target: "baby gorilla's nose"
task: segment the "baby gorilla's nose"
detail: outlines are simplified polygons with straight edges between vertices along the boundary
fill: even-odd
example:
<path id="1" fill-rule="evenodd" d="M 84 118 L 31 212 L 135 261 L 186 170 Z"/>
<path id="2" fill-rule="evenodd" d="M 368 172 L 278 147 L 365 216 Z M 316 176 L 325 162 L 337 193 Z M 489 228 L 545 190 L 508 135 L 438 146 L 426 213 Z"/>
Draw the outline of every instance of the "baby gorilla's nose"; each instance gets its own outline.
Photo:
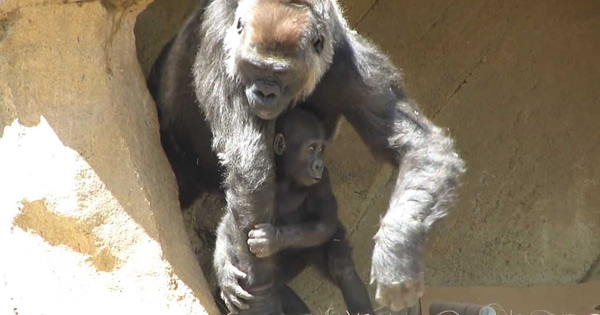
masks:
<path id="1" fill-rule="evenodd" d="M 321 179 L 324 167 L 322 160 L 315 160 L 312 166 L 313 173 L 313 177 L 314 179 L 319 180 Z"/>

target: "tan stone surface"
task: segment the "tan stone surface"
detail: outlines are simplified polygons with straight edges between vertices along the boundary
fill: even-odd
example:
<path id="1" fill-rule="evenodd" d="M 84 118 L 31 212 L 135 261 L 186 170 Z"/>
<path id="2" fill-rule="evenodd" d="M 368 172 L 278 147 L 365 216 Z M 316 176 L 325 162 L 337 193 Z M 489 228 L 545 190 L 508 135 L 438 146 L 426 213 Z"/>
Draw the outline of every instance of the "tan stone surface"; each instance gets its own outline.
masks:
<path id="1" fill-rule="evenodd" d="M 203 277 L 189 244 L 178 205 L 174 178 L 160 145 L 154 105 L 146 89 L 143 75 L 136 58 L 133 30 L 136 16 L 147 1 L 0 1 L 0 246 L 3 258 L 0 264 L 0 314 L 117 314 L 132 313 L 165 314 L 215 314 L 215 308 Z"/>
<path id="2" fill-rule="evenodd" d="M 404 72 L 408 92 L 437 124 L 449 128 L 456 139 L 460 153 L 467 161 L 468 171 L 456 205 L 448 218 L 436 226 L 427 244 L 426 257 L 426 280 L 429 284 L 452 285 L 549 285 L 574 284 L 583 279 L 600 279 L 597 263 L 600 252 L 600 91 L 600 64 L 597 55 L 600 50 L 600 2 L 592 0 L 569 2 L 555 0 L 549 1 L 440 0 L 432 1 L 408 0 L 342 0 L 351 25 L 378 44 Z M 348 228 L 354 248 L 354 257 L 359 272 L 367 281 L 373 237 L 381 213 L 386 209 L 393 176 L 391 167 L 374 161 L 349 125 L 344 122 L 341 134 L 328 154 L 328 162 L 344 223 Z M 148 69 L 162 46 L 176 31 L 193 0 L 179 0 L 176 5 L 182 8 L 166 15 L 158 9 L 168 7 L 169 0 L 157 0 L 141 17 L 136 33 L 139 39 L 151 39 L 138 54 L 144 70 Z M 340 294 L 311 270 L 302 276 L 293 284 L 316 311 L 330 309 L 342 313 Z M 155 28 L 141 27 L 157 20 L 144 20 L 144 16 L 152 16 L 164 22 L 160 35 Z M 197 207 L 198 211 L 213 211 L 208 207 Z"/>
<path id="3" fill-rule="evenodd" d="M 431 304 L 438 301 L 447 301 L 479 305 L 491 305 L 499 315 L 520 314 L 598 314 L 600 310 L 597 293 L 600 292 L 600 281 L 593 281 L 582 284 L 574 285 L 556 286 L 514 287 L 480 286 L 454 287 L 434 286 L 428 287 L 424 296 L 421 300 L 423 315 L 438 315 L 428 312 Z"/>

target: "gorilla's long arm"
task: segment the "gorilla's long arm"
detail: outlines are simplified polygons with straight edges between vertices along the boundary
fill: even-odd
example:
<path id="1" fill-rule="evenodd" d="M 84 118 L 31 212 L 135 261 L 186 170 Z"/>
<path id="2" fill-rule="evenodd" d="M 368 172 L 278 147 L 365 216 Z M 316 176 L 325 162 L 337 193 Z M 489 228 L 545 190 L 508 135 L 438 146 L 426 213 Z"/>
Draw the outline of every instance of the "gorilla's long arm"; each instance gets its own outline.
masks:
<path id="1" fill-rule="evenodd" d="M 334 62 L 308 102 L 324 109 L 327 115 L 343 114 L 356 130 L 375 155 L 382 157 L 400 167 L 398 177 L 388 210 L 375 237 L 376 242 L 372 262 L 372 281 L 378 284 L 376 297 L 380 304 L 389 306 L 395 311 L 409 305 L 413 305 L 422 293 L 422 268 L 420 262 L 422 246 L 426 233 L 435 221 L 444 216 L 459 178 L 464 171 L 464 163 L 455 152 L 453 141 L 440 129 L 423 116 L 404 94 L 400 74 L 388 59 L 356 33 L 347 31 L 345 36 L 338 39 Z"/>
<path id="2" fill-rule="evenodd" d="M 224 73 L 222 63 L 225 59 L 225 54 L 222 49 L 226 30 L 232 21 L 235 10 L 236 1 L 214 1 L 209 4 L 201 18 L 197 18 L 195 23 L 205 20 L 200 25 L 185 28 L 198 33 L 195 38 L 200 41 L 193 68 L 194 82 L 198 103 L 210 127 L 212 134 L 212 148 L 216 151 L 220 163 L 225 169 L 223 184 L 227 203 L 227 210 L 233 222 L 232 232 L 237 236 L 232 240 L 238 251 L 236 254 L 237 266 L 248 275 L 241 283 L 255 298 L 249 302 L 250 310 L 242 310 L 241 314 L 277 314 L 282 307 L 274 292 L 274 267 L 272 259 L 268 258 L 259 259 L 249 251 L 245 245 L 248 232 L 257 224 L 270 221 L 273 213 L 275 188 L 272 141 L 274 137 L 274 121 L 264 121 L 255 116 L 250 109 L 243 88 Z"/>
<path id="3" fill-rule="evenodd" d="M 253 297 L 239 285 L 239 282 L 247 278 L 247 274 L 241 271 L 234 263 L 239 263 L 234 257 L 236 253 L 240 250 L 239 241 L 235 241 L 231 239 L 236 236 L 228 232 L 236 229 L 234 221 L 231 217 L 231 213 L 226 213 L 223 217 L 217 229 L 217 240 L 214 253 L 213 264 L 220 290 L 220 296 L 229 311 L 235 312 L 239 309 L 247 309 L 249 307 L 245 300 L 251 300 Z"/>

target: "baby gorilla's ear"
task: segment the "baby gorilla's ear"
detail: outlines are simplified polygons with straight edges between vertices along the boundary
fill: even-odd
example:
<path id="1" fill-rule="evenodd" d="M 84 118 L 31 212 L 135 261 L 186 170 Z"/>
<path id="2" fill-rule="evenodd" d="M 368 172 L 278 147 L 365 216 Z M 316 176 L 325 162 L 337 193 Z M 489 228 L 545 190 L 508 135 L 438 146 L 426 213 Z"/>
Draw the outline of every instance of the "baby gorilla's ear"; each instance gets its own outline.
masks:
<path id="1" fill-rule="evenodd" d="M 285 149 L 285 141 L 284 137 L 281 133 L 277 133 L 274 140 L 274 150 L 277 155 L 282 155 Z"/>

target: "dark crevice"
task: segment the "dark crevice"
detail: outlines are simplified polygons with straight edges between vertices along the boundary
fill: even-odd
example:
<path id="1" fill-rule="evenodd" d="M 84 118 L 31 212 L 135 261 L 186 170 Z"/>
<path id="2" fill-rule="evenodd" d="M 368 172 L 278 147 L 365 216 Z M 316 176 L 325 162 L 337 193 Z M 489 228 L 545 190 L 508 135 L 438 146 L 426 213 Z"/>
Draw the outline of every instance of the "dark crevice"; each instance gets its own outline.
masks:
<path id="1" fill-rule="evenodd" d="M 590 266 L 585 274 L 578 283 L 584 283 L 590 281 L 599 271 L 600 273 L 600 254 L 599 254 L 594 261 Z M 596 310 L 599 310 L 600 305 L 596 306 Z"/>
<path id="2" fill-rule="evenodd" d="M 356 28 L 364 19 L 375 7 L 379 2 L 381 0 L 375 0 L 371 5 L 367 11 L 363 14 L 360 17 L 358 21 L 354 24 L 352 28 Z"/>
<path id="3" fill-rule="evenodd" d="M 456 2 L 458 0 L 453 0 L 449 5 L 445 7 L 439 15 L 439 17 L 434 20 L 422 34 L 419 38 L 418 42 L 422 41 L 432 29 L 433 29 L 441 22 L 445 20 L 447 13 L 448 9 L 452 7 Z"/>
<path id="4" fill-rule="evenodd" d="M 443 105 L 436 111 L 431 115 L 432 120 L 434 120 L 439 113 L 449 106 L 450 102 L 458 92 L 462 89 L 463 85 L 467 83 L 471 77 L 485 61 L 489 51 L 485 51 L 482 56 L 472 69 L 471 69 L 461 82 L 454 90 L 451 94 L 447 99 L 446 103 Z"/>
<path id="5" fill-rule="evenodd" d="M 13 26 L 19 18 L 19 13 L 15 11 L 11 11 L 13 12 L 10 12 L 4 17 L 0 19 L 0 42 L 7 38 L 9 36 Z"/>

